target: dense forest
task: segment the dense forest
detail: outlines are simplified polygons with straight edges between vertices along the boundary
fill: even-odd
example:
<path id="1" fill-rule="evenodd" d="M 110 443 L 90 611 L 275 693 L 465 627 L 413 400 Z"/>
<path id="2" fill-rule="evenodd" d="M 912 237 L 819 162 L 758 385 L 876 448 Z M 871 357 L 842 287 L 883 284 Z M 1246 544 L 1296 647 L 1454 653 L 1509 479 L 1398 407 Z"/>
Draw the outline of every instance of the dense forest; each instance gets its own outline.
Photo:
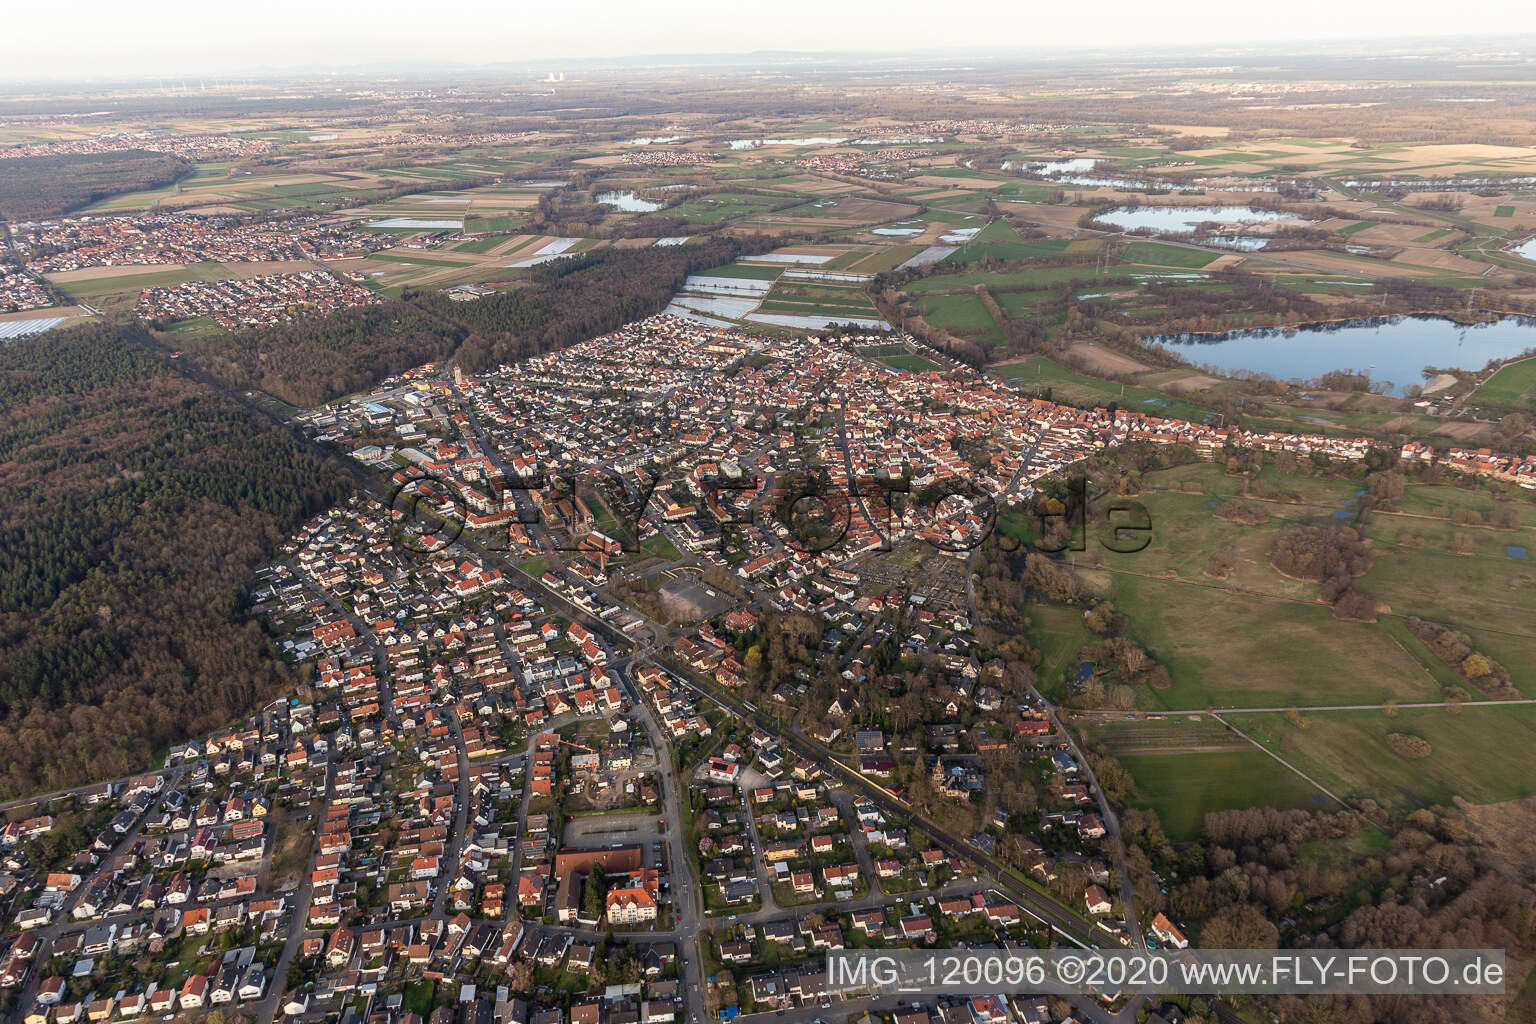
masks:
<path id="1" fill-rule="evenodd" d="M 395 300 L 372 306 L 359 307 L 321 318 L 307 318 L 239 332 L 166 337 L 166 348 L 178 348 L 221 383 L 240 390 L 260 389 L 295 405 L 308 406 L 367 387 L 381 378 L 422 363 L 446 358 L 454 352 L 462 337 L 462 330 L 406 301 Z"/>
<path id="2" fill-rule="evenodd" d="M 311 406 L 366 387 L 381 378 L 422 363 L 455 357 L 467 370 L 476 371 L 562 347 L 614 330 L 630 321 L 662 311 L 690 273 L 728 262 L 744 251 L 761 251 L 774 245 L 770 240 L 721 236 L 696 244 L 659 249 L 626 250 L 608 249 L 546 264 L 533 273 L 528 283 L 470 302 L 454 302 L 441 292 L 408 292 L 400 300 L 233 334 L 178 335 L 164 338 L 166 348 L 176 348 L 231 388 L 264 390 L 294 405 Z"/>
<path id="3" fill-rule="evenodd" d="M 250 574 L 300 521 L 346 492 L 340 471 L 226 397 L 175 372 L 154 356 L 146 328 L 99 321 L 11 345 L 0 373 L 0 480 L 9 495 L 0 512 L 0 741 L 0 796 L 49 789 L 140 769 L 167 742 L 214 728 L 292 683 L 257 625 L 242 614 L 241 596 Z M 296 404 L 316 404 L 423 361 L 456 357 L 473 370 L 574 343 L 662 309 L 688 273 L 729 261 L 754 242 L 724 238 L 668 250 L 604 251 L 542 267 L 527 285 L 466 304 L 429 292 L 346 313 L 230 335 L 178 338 L 189 358 L 232 387 L 259 387 Z"/>
<path id="4" fill-rule="evenodd" d="M 292 682 L 257 625 L 241 613 L 242 592 L 252 572 L 301 521 L 346 493 L 343 476 L 286 434 L 221 395 L 172 372 L 147 352 L 137 327 L 97 322 L 11 344 L 0 373 L 0 482 L 7 496 L 0 514 L 0 794 L 13 795 L 127 773 L 147 766 L 156 747 L 226 722 Z"/>
<path id="5" fill-rule="evenodd" d="M 662 311 L 689 274 L 735 260 L 743 252 L 763 252 L 779 244 L 774 240 L 737 236 L 712 238 L 698 243 L 661 249 L 603 250 L 570 259 L 554 261 L 539 268 L 530 287 L 504 290 L 475 303 L 451 303 L 440 293 L 418 296 L 417 303 L 461 324 L 467 335 L 457 358 L 468 370 L 479 370 L 567 346 L 613 330 L 626 323 Z"/>
<path id="6" fill-rule="evenodd" d="M 25 157 L 0 160 L 0 219 L 22 221 L 49 217 L 74 210 L 110 196 L 161 187 L 177 180 L 190 169 L 190 164 L 175 155 L 141 150 L 126 150 L 107 153 L 83 153 Z"/>

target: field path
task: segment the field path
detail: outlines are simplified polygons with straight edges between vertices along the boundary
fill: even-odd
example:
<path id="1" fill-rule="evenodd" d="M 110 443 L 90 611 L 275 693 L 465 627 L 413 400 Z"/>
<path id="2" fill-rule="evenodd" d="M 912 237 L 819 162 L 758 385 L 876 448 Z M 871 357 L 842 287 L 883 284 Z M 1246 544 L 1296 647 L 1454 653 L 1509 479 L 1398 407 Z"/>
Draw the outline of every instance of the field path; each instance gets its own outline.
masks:
<path id="1" fill-rule="evenodd" d="M 1212 717 L 1248 741 L 1252 746 L 1261 751 L 1310 784 L 1345 809 L 1351 809 L 1349 804 L 1315 779 L 1295 766 L 1275 752 L 1269 749 L 1250 736 L 1225 721 L 1220 714 L 1212 712 Z"/>
<path id="2" fill-rule="evenodd" d="M 1384 710 L 1387 704 L 1345 705 L 1231 708 L 1222 708 L 1219 713 L 1213 711 L 1212 715 L 1271 713 L 1287 712 L 1293 710 L 1305 712 L 1361 711 Z M 1398 709 L 1429 709 L 1455 706 L 1461 708 L 1516 706 L 1536 704 L 1536 698 L 1513 698 L 1454 702 L 1399 702 L 1391 705 Z"/>

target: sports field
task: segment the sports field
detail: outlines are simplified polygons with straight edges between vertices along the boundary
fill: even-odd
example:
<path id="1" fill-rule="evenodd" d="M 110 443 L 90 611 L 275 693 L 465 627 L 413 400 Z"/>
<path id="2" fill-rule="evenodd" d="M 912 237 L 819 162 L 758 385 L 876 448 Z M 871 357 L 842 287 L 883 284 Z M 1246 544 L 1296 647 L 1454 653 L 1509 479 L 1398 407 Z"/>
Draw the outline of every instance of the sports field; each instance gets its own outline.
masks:
<path id="1" fill-rule="evenodd" d="M 920 373 L 940 369 L 939 365 L 921 355 L 910 353 L 883 357 L 879 361 L 896 369 Z"/>

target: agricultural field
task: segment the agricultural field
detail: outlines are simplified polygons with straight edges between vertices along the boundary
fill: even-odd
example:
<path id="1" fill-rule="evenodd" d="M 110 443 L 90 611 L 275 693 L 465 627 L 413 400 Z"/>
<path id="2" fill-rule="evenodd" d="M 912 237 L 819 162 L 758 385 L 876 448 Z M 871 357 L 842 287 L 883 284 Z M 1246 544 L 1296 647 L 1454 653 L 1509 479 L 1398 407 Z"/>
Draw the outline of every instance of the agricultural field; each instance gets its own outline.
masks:
<path id="1" fill-rule="evenodd" d="M 834 320 L 849 318 L 878 318 L 878 311 L 859 287 L 809 280 L 780 277 L 755 312 L 777 314 L 814 316 Z"/>
<path id="2" fill-rule="evenodd" d="M 1194 269 L 1204 268 L 1221 257 L 1206 251 L 1157 242 L 1134 241 L 1125 245 L 1124 260 L 1129 263 L 1160 267 L 1172 267 Z"/>
<path id="3" fill-rule="evenodd" d="M 1015 260 L 1055 254 L 1066 250 L 1068 242 L 1059 240 L 1025 240 L 1007 220 L 995 220 L 984 228 L 962 247 L 951 259 L 955 263 L 962 264 L 976 262 L 984 259 L 1005 260 Z"/>
<path id="4" fill-rule="evenodd" d="M 1053 398 L 1085 406 L 1107 406 L 1111 404 L 1152 414 L 1205 422 L 1213 412 L 1209 407 L 1160 391 L 1102 380 L 1084 375 L 1042 356 L 1032 357 L 996 364 L 990 368 L 993 373 L 1032 394 L 1043 393 L 1048 389 Z"/>
<path id="5" fill-rule="evenodd" d="M 916 308 L 925 320 L 933 326 L 961 337 L 972 337 L 993 343 L 1002 343 L 1005 339 L 1001 328 L 980 299 L 973 295 L 937 295 L 923 298 Z"/>
<path id="6" fill-rule="evenodd" d="M 1312 784 L 1258 748 L 1238 732 L 1207 715 L 1170 715 L 1158 718 L 1118 719 L 1085 719 L 1080 722 L 1084 741 L 1109 753 L 1131 774 L 1136 790 L 1130 805 L 1156 811 L 1166 833 L 1176 842 L 1194 839 L 1200 834 L 1207 813 L 1258 806 L 1311 809 L 1330 805 L 1330 799 Z"/>
<path id="7" fill-rule="evenodd" d="M 1478 400 L 1500 405 L 1514 406 L 1530 409 L 1536 408 L 1536 359 L 1529 358 L 1507 363 L 1479 386 L 1475 394 Z"/>
<path id="8" fill-rule="evenodd" d="M 1370 799 L 1396 812 L 1431 804 L 1450 804 L 1456 797 L 1478 804 L 1496 803 L 1536 794 L 1536 764 L 1527 754 L 1536 736 L 1536 705 L 1525 706 L 1399 709 L 1393 715 L 1380 711 L 1303 712 L 1300 726 L 1283 714 L 1230 716 L 1229 721 L 1341 797 Z M 1387 737 L 1393 733 L 1418 737 L 1430 744 L 1425 757 L 1405 757 L 1389 746 Z"/>
<path id="9" fill-rule="evenodd" d="M 1135 781 L 1138 792 L 1131 804 L 1156 811 L 1168 837 L 1176 842 L 1198 838 L 1208 813 L 1259 806 L 1312 809 L 1325 808 L 1331 803 L 1323 793 L 1261 751 L 1248 748 L 1197 753 L 1121 755 L 1119 759 Z"/>

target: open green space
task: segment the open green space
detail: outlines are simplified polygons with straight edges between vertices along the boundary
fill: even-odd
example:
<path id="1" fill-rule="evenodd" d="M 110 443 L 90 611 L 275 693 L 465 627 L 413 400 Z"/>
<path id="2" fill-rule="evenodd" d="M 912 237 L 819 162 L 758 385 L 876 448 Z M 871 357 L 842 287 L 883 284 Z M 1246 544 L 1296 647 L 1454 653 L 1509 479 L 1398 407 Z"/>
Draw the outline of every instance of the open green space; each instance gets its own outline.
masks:
<path id="1" fill-rule="evenodd" d="M 1081 266 L 1024 267 L 999 271 L 971 271 L 953 274 L 941 273 L 912 281 L 903 288 L 908 294 L 921 295 L 938 292 L 973 289 L 976 284 L 984 284 L 996 294 L 1003 291 L 1038 289 L 1062 281 L 1079 281 L 1090 283 L 1102 275 L 1091 265 Z M 1116 268 L 1115 275 L 1127 274 L 1126 268 Z"/>
<path id="2" fill-rule="evenodd" d="M 1359 704 L 1440 699 L 1440 686 L 1422 664 L 1374 624 L 1338 620 L 1325 605 L 1235 592 L 1210 581 L 1184 582 L 1097 570 L 1082 570 L 1080 575 L 1130 617 L 1130 634 L 1168 668 L 1172 684 L 1164 691 L 1141 686 L 1137 698 L 1147 707 L 1169 709 Z"/>
<path id="3" fill-rule="evenodd" d="M 979 337 L 995 343 L 1001 343 L 1006 340 L 1000 327 L 978 297 L 972 294 L 932 296 L 922 299 L 918 307 L 925 321 L 938 328 L 963 337 Z"/>
<path id="4" fill-rule="evenodd" d="M 1296 725 L 1283 714 L 1231 716 L 1232 723 L 1341 796 L 1371 798 L 1395 811 L 1407 811 L 1419 806 L 1450 803 L 1457 796 L 1474 803 L 1493 803 L 1536 794 L 1536 760 L 1528 755 L 1536 739 L 1536 705 L 1520 706 L 1404 709 L 1391 716 L 1382 711 L 1306 712 L 1303 726 Z M 1430 743 L 1429 755 L 1421 758 L 1405 758 L 1387 745 L 1389 732 L 1417 736 Z"/>
<path id="5" fill-rule="evenodd" d="M 1499 404 L 1531 408 L 1536 406 L 1536 358 L 1528 358 L 1506 364 L 1492 375 L 1474 394 L 1477 399 Z"/>
<path id="6" fill-rule="evenodd" d="M 1366 528 L 1371 542 L 1372 567 L 1359 583 L 1361 590 L 1401 614 L 1414 614 L 1462 628 L 1474 626 L 1515 634 L 1536 634 L 1531 610 L 1536 607 L 1536 565 L 1528 556 L 1536 550 L 1536 531 L 1529 528 L 1505 529 L 1463 526 L 1441 520 L 1376 515 Z M 1524 548 L 1527 558 L 1513 557 L 1508 548 Z"/>
<path id="7" fill-rule="evenodd" d="M 725 192 L 696 197 L 666 211 L 667 216 L 698 223 L 715 223 L 744 218 L 763 213 L 785 202 L 785 197 L 766 196 L 751 194 Z"/>
<path id="8" fill-rule="evenodd" d="M 1037 684 L 1042 691 L 1057 700 L 1065 697 L 1067 680 L 1077 673 L 1080 651 L 1095 640 L 1084 625 L 1083 610 L 1064 606 L 1032 604 L 1025 609 L 1030 625 L 1027 634 L 1032 647 L 1041 652 L 1042 659 L 1036 670 Z M 1017 542 L 1025 542 L 1036 536 L 1027 517 L 1012 518 L 1005 516 L 1000 520 L 999 531 Z"/>
<path id="9" fill-rule="evenodd" d="M 1203 268 L 1219 258 L 1217 254 L 1195 249 L 1163 243 L 1144 241 L 1132 241 L 1125 246 L 1124 259 L 1129 263 L 1164 267 Z"/>
<path id="10" fill-rule="evenodd" d="M 1199 838 L 1207 814 L 1218 811 L 1256 807 L 1315 808 L 1330 802 L 1324 794 L 1268 755 L 1251 749 L 1195 753 L 1121 755 L 1118 760 L 1131 774 L 1138 790 L 1131 804 L 1156 811 L 1169 838 L 1179 842 Z"/>
<path id="11" fill-rule="evenodd" d="M 1043 356 L 1031 356 L 1023 359 L 993 365 L 990 370 L 1005 380 L 1033 393 L 1049 389 L 1052 398 L 1085 406 L 1107 407 L 1111 406 L 1205 423 L 1213 411 L 1208 407 L 1151 389 L 1096 379 L 1075 372 Z"/>
<path id="12" fill-rule="evenodd" d="M 912 353 L 882 357 L 879 361 L 896 369 L 920 373 L 940 369 L 939 365 L 921 355 Z"/>
<path id="13" fill-rule="evenodd" d="M 1027 241 L 1005 220 L 998 219 L 989 224 L 949 259 L 960 265 L 985 259 L 1008 260 L 1025 259 L 1055 254 L 1065 250 L 1069 243 L 1064 240 Z"/>

